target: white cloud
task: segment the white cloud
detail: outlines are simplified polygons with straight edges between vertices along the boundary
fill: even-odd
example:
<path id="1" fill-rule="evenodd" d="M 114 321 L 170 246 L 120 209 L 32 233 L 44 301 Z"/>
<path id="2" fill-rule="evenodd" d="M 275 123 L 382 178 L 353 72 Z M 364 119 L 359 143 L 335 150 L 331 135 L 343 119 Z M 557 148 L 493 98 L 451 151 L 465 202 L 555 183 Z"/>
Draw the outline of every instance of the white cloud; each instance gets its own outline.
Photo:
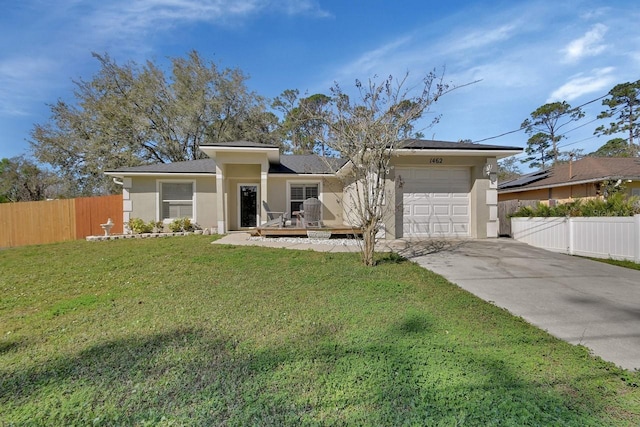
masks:
<path id="1" fill-rule="evenodd" d="M 46 78 L 55 67 L 54 62 L 43 58 L 19 57 L 15 57 L 0 61 L 0 115 L 18 116 L 27 114 L 26 110 L 31 100 L 36 98 L 47 80 Z"/>
<path id="2" fill-rule="evenodd" d="M 410 63 L 397 61 L 398 50 L 404 46 L 408 45 L 411 40 L 411 37 L 406 36 L 390 42 L 373 50 L 366 52 L 351 62 L 343 66 L 337 72 L 333 79 L 339 81 L 345 78 L 351 78 L 357 76 L 369 75 L 378 72 L 383 69 L 385 74 L 389 73 L 398 74 L 391 68 L 393 64 L 401 64 L 405 71 L 412 65 Z"/>
<path id="3" fill-rule="evenodd" d="M 451 41 L 449 49 L 451 51 L 465 51 L 471 49 L 476 49 L 507 40 L 513 35 L 515 29 L 518 27 L 516 23 L 507 24 L 494 29 L 480 29 L 466 35 L 456 40 Z"/>
<path id="4" fill-rule="evenodd" d="M 291 15 L 305 14 L 310 15 L 317 17 L 324 18 L 333 16 L 332 14 L 325 10 L 320 7 L 316 0 L 283 0 L 276 4 L 276 8 L 281 8 Z"/>
<path id="5" fill-rule="evenodd" d="M 563 101 L 563 100 L 570 101 L 576 99 L 583 95 L 595 92 L 608 90 L 616 82 L 616 77 L 612 75 L 614 67 L 605 67 L 607 68 L 594 69 L 591 74 L 586 76 L 582 73 L 572 77 L 571 79 L 552 93 L 546 102 Z"/>
<path id="6" fill-rule="evenodd" d="M 587 32 L 581 37 L 570 42 L 562 51 L 565 55 L 564 60 L 566 62 L 575 62 L 584 57 L 591 56 L 595 56 L 603 52 L 607 48 L 606 44 L 602 43 L 604 36 L 608 30 L 608 27 L 603 24 L 596 24 Z"/>
<path id="7" fill-rule="evenodd" d="M 580 14 L 580 18 L 586 20 L 598 19 L 599 18 L 607 14 L 611 11 L 611 7 L 600 7 L 595 9 L 589 10 Z"/>
<path id="8" fill-rule="evenodd" d="M 318 17 L 326 17 L 331 15 L 322 9 L 315 0 L 278 0 L 269 2 L 258 0 L 140 0 L 136 1 L 122 0 L 105 3 L 96 7 L 92 14 L 93 25 L 97 26 L 102 32 L 114 35 L 125 33 L 131 33 L 142 32 L 159 28 L 170 28 L 181 24 L 193 22 L 202 22 L 216 24 L 224 24 L 249 17 L 262 12 L 283 13 L 290 15 L 298 15 L 303 14 Z"/>

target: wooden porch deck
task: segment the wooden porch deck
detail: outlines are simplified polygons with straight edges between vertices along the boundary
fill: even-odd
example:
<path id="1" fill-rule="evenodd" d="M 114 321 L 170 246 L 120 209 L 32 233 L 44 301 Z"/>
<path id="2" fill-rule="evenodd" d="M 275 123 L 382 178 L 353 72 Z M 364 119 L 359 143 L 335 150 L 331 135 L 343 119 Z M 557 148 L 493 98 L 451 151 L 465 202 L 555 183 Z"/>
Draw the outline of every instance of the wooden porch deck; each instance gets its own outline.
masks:
<path id="1" fill-rule="evenodd" d="M 258 227 L 250 233 L 252 236 L 271 237 L 307 237 L 307 231 L 330 231 L 332 236 L 362 236 L 362 229 L 345 226 L 341 227 L 337 225 L 332 227 L 311 228 L 291 227 Z"/>

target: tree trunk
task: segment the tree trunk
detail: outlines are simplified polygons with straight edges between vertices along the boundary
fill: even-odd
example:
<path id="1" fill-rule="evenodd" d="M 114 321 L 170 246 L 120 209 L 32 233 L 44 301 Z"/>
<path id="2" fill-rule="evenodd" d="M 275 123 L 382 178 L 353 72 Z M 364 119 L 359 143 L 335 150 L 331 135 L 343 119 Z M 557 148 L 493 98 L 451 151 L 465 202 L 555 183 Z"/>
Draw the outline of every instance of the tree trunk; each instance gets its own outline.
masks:
<path id="1" fill-rule="evenodd" d="M 362 257 L 363 263 L 368 266 L 375 266 L 375 258 L 374 260 L 376 237 L 377 232 L 375 224 L 367 224 L 363 226 L 363 236 Z"/>

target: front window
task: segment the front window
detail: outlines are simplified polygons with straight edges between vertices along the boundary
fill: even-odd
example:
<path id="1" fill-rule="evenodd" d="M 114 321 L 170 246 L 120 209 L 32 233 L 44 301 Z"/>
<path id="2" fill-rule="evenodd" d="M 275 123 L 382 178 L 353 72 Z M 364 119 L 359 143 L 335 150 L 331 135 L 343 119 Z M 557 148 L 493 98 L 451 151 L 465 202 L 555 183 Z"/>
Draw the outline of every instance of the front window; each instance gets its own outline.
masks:
<path id="1" fill-rule="evenodd" d="M 162 183 L 161 192 L 162 201 L 161 206 L 161 220 L 181 218 L 193 218 L 193 198 L 194 194 L 192 182 L 182 183 L 174 183 L 167 182 Z"/>
<path id="2" fill-rule="evenodd" d="M 291 184 L 290 189 L 290 213 L 302 210 L 302 206 L 304 201 L 309 198 L 318 198 L 319 192 L 319 184 Z"/>

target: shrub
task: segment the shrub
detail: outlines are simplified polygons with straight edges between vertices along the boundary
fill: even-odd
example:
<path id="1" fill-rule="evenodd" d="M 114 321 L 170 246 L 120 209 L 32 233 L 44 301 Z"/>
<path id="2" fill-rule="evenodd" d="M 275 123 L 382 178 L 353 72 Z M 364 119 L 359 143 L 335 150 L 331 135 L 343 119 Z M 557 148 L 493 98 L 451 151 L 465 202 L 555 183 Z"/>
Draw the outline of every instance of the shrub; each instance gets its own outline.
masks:
<path id="1" fill-rule="evenodd" d="M 186 218 L 180 218 L 176 219 L 169 224 L 169 229 L 173 232 L 179 232 L 183 231 L 187 232 L 194 231 L 197 227 L 197 225 L 193 223 L 190 219 L 185 217 Z"/>
<path id="2" fill-rule="evenodd" d="M 147 223 L 143 220 L 139 218 L 131 218 L 128 223 L 128 226 L 131 231 L 136 234 L 149 233 L 153 231 L 153 223 Z"/>
<path id="3" fill-rule="evenodd" d="M 552 207 L 538 203 L 536 207 L 523 206 L 511 215 L 511 217 L 560 217 L 567 216 L 578 217 L 631 216 L 640 213 L 640 205 L 638 197 L 628 197 L 623 193 L 615 193 L 610 195 L 607 199 L 590 199 L 585 201 L 579 199 Z"/>

